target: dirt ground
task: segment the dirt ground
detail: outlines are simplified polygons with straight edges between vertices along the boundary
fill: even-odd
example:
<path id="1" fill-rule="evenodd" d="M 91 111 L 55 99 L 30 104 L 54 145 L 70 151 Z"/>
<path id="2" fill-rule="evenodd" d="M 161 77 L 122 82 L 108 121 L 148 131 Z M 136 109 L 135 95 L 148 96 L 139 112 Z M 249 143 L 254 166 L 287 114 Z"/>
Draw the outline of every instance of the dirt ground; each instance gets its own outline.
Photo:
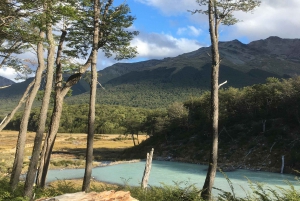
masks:
<path id="1" fill-rule="evenodd" d="M 86 140 L 87 134 L 77 133 L 58 133 L 53 150 L 50 167 L 51 169 L 60 168 L 80 168 L 84 167 L 86 144 Z M 94 157 L 95 161 L 108 161 L 106 160 L 114 161 L 118 160 L 118 154 L 126 148 L 134 146 L 131 136 L 126 136 L 118 134 L 95 134 L 94 143 Z M 18 131 L 2 131 L 0 134 L 0 150 L 1 154 L 0 161 L 0 172 L 10 172 L 10 169 L 12 166 L 15 153 L 15 147 L 17 143 Z M 27 170 L 33 146 L 34 139 L 35 133 L 29 132 L 28 131 L 27 136 L 24 161 L 23 172 Z M 146 139 L 146 135 L 139 135 L 139 142 L 140 142 Z M 99 165 L 99 163 L 95 162 L 95 166 Z M 135 139 L 136 144 L 138 139 Z"/>

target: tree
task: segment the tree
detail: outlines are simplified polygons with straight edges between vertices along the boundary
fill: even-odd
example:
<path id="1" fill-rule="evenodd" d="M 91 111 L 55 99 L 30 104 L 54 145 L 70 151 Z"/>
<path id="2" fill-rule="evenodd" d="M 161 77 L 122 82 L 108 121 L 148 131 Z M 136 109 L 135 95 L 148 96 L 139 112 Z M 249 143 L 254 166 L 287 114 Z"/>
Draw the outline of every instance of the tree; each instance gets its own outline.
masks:
<path id="1" fill-rule="evenodd" d="M 16 149 L 15 157 L 11 176 L 10 181 L 10 185 L 13 190 L 17 187 L 22 169 L 26 137 L 27 129 L 29 117 L 31 110 L 32 105 L 40 85 L 43 71 L 45 67 L 44 64 L 44 58 L 43 54 L 44 52 L 43 41 L 40 41 L 37 46 L 39 61 L 39 65 L 36 72 L 35 80 L 34 85 L 28 98 L 27 99 L 20 127 Z M 43 29 L 41 29 L 40 34 L 40 38 L 43 39 L 45 35 L 45 33 Z"/>
<path id="2" fill-rule="evenodd" d="M 75 85 L 81 78 L 91 64 L 93 60 L 95 52 L 93 48 L 93 40 L 91 40 L 94 32 L 93 18 L 89 9 L 91 5 L 88 4 L 83 6 L 82 11 L 78 13 L 83 15 L 76 20 L 75 20 L 68 30 L 69 35 L 66 39 L 67 45 L 72 50 L 65 50 L 64 53 L 70 56 L 85 57 L 89 55 L 85 64 L 80 66 L 78 72 L 77 72 L 69 77 L 64 85 L 62 85 L 62 63 L 57 61 L 56 76 L 55 99 L 53 112 L 51 117 L 51 121 L 42 151 L 37 177 L 37 185 L 44 188 L 49 165 L 51 153 L 53 148 L 60 121 L 62 111 L 63 99 L 73 85 Z M 134 36 L 139 33 L 135 31 L 131 32 L 126 30 L 126 28 L 130 27 L 135 19 L 135 18 L 128 14 L 130 10 L 128 6 L 123 4 L 116 7 L 109 6 L 108 1 L 100 1 L 100 11 L 99 38 L 97 49 L 104 51 L 106 56 L 112 56 L 113 52 L 115 55 L 115 59 L 125 59 L 134 57 L 136 54 L 136 47 L 130 47 L 130 42 Z M 58 56 L 56 60 L 60 60 L 60 56 Z M 93 50 L 89 53 L 88 53 L 90 49 Z"/>
<path id="3" fill-rule="evenodd" d="M 123 127 L 124 126 L 126 130 L 125 130 L 124 134 L 131 134 L 131 135 L 133 142 L 134 146 L 136 146 L 135 137 L 134 139 L 134 134 L 136 134 L 138 143 L 139 145 L 139 138 L 138 140 L 139 131 L 143 130 L 142 129 L 142 123 L 143 119 L 139 116 L 130 116 L 130 117 L 125 119 L 123 123 Z"/>
<path id="4" fill-rule="evenodd" d="M 10 185 L 13 191 L 16 188 L 19 181 L 20 176 L 23 164 L 26 136 L 30 114 L 32 106 L 34 100 L 38 90 L 39 90 L 43 72 L 45 68 L 44 59 L 44 47 L 45 27 L 42 20 L 42 23 L 35 19 L 35 17 L 41 19 L 45 18 L 45 13 L 43 12 L 36 15 L 28 16 L 27 15 L 29 23 L 33 29 L 38 28 L 40 29 L 38 37 L 33 34 L 33 38 L 38 39 L 32 42 L 37 42 L 37 47 L 38 65 L 35 77 L 33 86 L 29 94 L 25 104 L 25 107 L 21 122 L 17 143 L 15 156 L 10 181 Z M 25 30 L 17 29 L 22 37 L 23 33 L 21 32 Z"/>
<path id="5" fill-rule="evenodd" d="M 52 31 L 53 22 L 53 18 L 52 14 L 53 10 L 53 4 L 51 0 L 49 0 L 44 2 L 43 8 L 46 15 L 46 34 L 48 43 L 47 68 L 47 73 L 46 84 L 42 104 L 40 111 L 39 118 L 38 128 L 36 132 L 35 140 L 31 158 L 26 178 L 24 189 L 24 196 L 31 198 L 33 193 L 33 187 L 36 174 L 37 165 L 38 165 L 40 151 L 42 143 L 43 135 L 46 126 L 47 114 L 51 96 L 53 80 L 54 64 L 55 42 Z M 38 60 L 43 59 L 42 57 Z"/>
<path id="6" fill-rule="evenodd" d="M 97 77 L 97 56 L 98 52 L 99 32 L 100 9 L 100 4 L 99 0 L 94 0 L 94 21 L 93 44 L 93 57 L 91 65 L 91 71 L 90 98 L 88 122 L 88 133 L 87 142 L 86 157 L 85 172 L 83 180 L 82 189 L 82 191 L 88 192 L 90 188 L 90 183 L 92 171 L 93 153 L 93 143 L 95 128 L 95 107 L 96 101 Z M 112 3 L 112 0 L 109 0 L 106 5 L 105 8 L 107 8 L 105 12 L 107 12 Z"/>
<path id="7" fill-rule="evenodd" d="M 219 107 L 219 100 L 218 95 L 219 85 L 218 81 L 219 77 L 219 68 L 221 60 L 220 58 L 218 45 L 219 39 L 219 33 L 218 31 L 220 24 L 227 25 L 232 25 L 238 22 L 238 19 L 235 18 L 233 14 L 234 11 L 240 11 L 247 12 L 251 11 L 260 4 L 260 0 L 195 0 L 201 6 L 208 6 L 208 10 L 196 10 L 191 13 L 198 13 L 207 14 L 209 23 L 209 29 L 211 44 L 211 57 L 212 61 L 211 82 L 211 116 L 210 114 L 211 122 L 211 133 L 212 141 L 209 160 L 209 166 L 207 174 L 201 195 L 202 198 L 206 200 L 211 200 L 211 193 L 213 185 L 217 167 L 218 149 L 218 129 Z"/>

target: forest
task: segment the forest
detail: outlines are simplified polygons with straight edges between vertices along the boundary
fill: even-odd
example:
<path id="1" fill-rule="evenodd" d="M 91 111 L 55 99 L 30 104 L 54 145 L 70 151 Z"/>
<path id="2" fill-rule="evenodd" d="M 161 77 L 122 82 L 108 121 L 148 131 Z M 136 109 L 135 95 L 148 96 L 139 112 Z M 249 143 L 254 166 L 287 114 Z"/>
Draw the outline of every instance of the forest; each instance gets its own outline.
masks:
<path id="1" fill-rule="evenodd" d="M 228 87 L 220 90 L 220 126 L 224 125 L 240 123 L 240 121 L 248 122 L 255 121 L 260 121 L 281 118 L 294 125 L 300 125 L 299 109 L 300 105 L 299 99 L 300 95 L 300 77 L 286 79 L 268 78 L 266 84 L 258 84 L 241 88 Z M 129 121 L 138 123 L 142 126 L 139 131 L 143 132 L 143 124 L 152 124 L 153 127 L 158 126 L 149 119 L 164 118 L 162 122 L 172 122 L 171 119 L 178 119 L 183 118 L 184 125 L 197 130 L 207 129 L 209 118 L 209 103 L 210 91 L 205 91 L 201 96 L 195 97 L 188 97 L 186 101 L 180 102 L 176 101 L 165 108 L 159 109 L 145 109 L 141 107 L 134 107 L 110 105 L 97 105 L 96 110 L 97 114 L 96 129 L 96 133 L 118 133 L 125 130 L 125 126 L 124 122 Z M 84 104 L 70 105 L 65 103 L 59 132 L 81 133 L 86 130 L 85 124 L 87 121 L 87 115 L 88 105 Z M 31 112 L 28 130 L 33 131 L 37 128 L 39 110 L 36 109 Z M 9 123 L 7 128 L 14 130 L 18 130 L 20 123 L 20 118 L 23 113 L 18 113 L 13 120 Z M 161 103 L 165 100 L 159 100 Z"/>

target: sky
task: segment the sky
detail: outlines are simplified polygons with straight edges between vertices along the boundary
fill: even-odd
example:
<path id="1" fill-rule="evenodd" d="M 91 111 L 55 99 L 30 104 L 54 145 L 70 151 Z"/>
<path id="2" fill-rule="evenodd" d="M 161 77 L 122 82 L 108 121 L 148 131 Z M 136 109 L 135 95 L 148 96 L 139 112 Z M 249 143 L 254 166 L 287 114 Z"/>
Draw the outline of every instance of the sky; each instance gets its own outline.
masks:
<path id="1" fill-rule="evenodd" d="M 112 58 L 106 58 L 102 52 L 99 52 L 97 67 L 100 70 L 110 66 L 117 62 L 135 62 L 152 59 L 162 59 L 168 57 L 174 57 L 184 53 L 190 52 L 210 45 L 210 39 L 208 29 L 208 16 L 201 14 L 196 14 L 192 15 L 188 10 L 201 9 L 196 0 L 114 0 L 114 5 L 118 5 L 123 3 L 127 3 L 131 9 L 131 14 L 137 18 L 130 29 L 139 31 L 141 33 L 132 40 L 131 45 L 136 46 L 139 53 L 134 59 L 117 61 Z M 261 5 L 250 13 L 237 12 L 233 14 L 241 21 L 236 24 L 231 26 L 220 26 L 220 41 L 229 41 L 237 39 L 246 44 L 255 40 L 265 39 L 271 36 L 277 36 L 283 38 L 300 38 L 300 0 L 261 0 Z M 2 68 L 0 71 L 0 76 L 6 77 L 13 80 L 15 76 L 14 70 L 7 68 Z M 26 58 L 35 56 L 28 54 L 19 56 Z"/>

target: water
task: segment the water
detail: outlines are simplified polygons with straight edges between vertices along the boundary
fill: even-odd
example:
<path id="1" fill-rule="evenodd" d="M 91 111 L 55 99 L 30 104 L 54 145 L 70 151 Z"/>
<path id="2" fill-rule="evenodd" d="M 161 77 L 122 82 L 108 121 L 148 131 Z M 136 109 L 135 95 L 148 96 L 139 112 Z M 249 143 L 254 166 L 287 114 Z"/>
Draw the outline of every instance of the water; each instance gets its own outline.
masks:
<path id="1" fill-rule="evenodd" d="M 160 161 L 153 161 L 149 180 L 148 184 L 152 186 L 161 186 L 162 184 L 170 185 L 174 185 L 174 182 L 185 182 L 187 181 L 201 189 L 203 185 L 206 176 L 207 166 L 203 165 L 192 164 L 176 162 Z M 246 192 L 250 191 L 248 179 L 254 182 L 258 182 L 266 184 L 268 187 L 275 188 L 278 186 L 285 188 L 290 188 L 286 181 L 288 181 L 295 186 L 295 188 L 300 190 L 300 184 L 293 175 L 245 170 L 237 170 L 232 172 L 226 172 L 226 174 L 232 183 L 234 188 L 235 194 L 238 196 L 245 196 Z M 126 182 L 132 186 L 140 186 L 141 181 L 145 165 L 145 161 L 134 163 L 127 163 L 102 167 L 97 167 L 93 169 L 92 176 L 97 180 L 110 183 L 123 184 Z M 63 170 L 50 170 L 47 177 L 47 183 L 58 179 L 68 179 L 83 178 L 84 174 L 84 169 L 67 169 Z M 231 191 L 228 183 L 223 174 L 218 172 L 216 176 L 214 187 L 227 191 Z M 212 194 L 216 195 L 220 192 L 214 189 Z"/>

